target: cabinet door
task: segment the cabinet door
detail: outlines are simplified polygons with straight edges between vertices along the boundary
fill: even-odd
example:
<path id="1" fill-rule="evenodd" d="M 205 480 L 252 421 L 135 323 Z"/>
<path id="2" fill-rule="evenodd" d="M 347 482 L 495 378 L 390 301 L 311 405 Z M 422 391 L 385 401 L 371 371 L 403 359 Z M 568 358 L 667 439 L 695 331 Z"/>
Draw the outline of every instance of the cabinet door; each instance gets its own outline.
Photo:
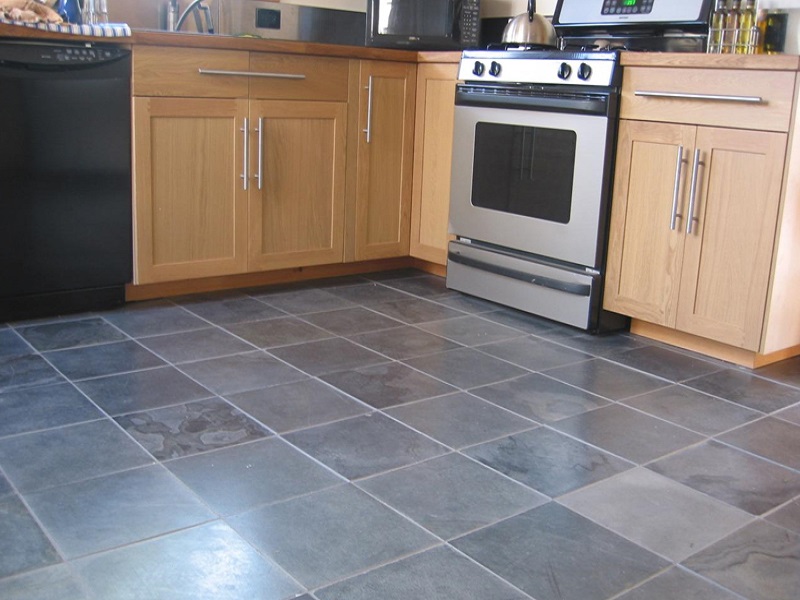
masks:
<path id="1" fill-rule="evenodd" d="M 686 235 L 680 298 L 676 327 L 683 331 L 754 351 L 759 349 L 769 283 L 781 189 L 786 140 L 785 134 L 700 127 L 698 131 L 696 145 L 701 163 L 698 167 L 698 190 L 694 207 L 693 232 Z"/>
<path id="2" fill-rule="evenodd" d="M 459 64 L 422 64 L 418 66 L 414 163 L 410 249 L 411 256 L 444 265 L 447 258 L 448 228 L 455 88 Z"/>
<path id="3" fill-rule="evenodd" d="M 247 115 L 247 101 L 242 99 L 134 98 L 135 283 L 140 284 L 240 273 L 246 271 L 247 249 L 247 198 L 240 175 L 243 169 L 244 137 L 240 130 Z"/>
<path id="4" fill-rule="evenodd" d="M 345 170 L 345 151 L 347 107 L 345 103 L 323 102 L 252 101 L 251 106 L 251 157 L 249 270 L 262 270 L 343 262 Z M 258 179 L 261 172 L 260 190 Z"/>
<path id="5" fill-rule="evenodd" d="M 415 65 L 374 61 L 361 61 L 360 66 L 358 105 L 358 116 L 353 126 L 358 128 L 356 148 L 355 208 L 354 221 L 352 228 L 355 261 L 409 255 L 409 239 L 413 149 L 415 84 Z"/>
<path id="6" fill-rule="evenodd" d="M 673 207 L 678 214 L 684 214 L 686 190 L 689 172 L 685 162 L 691 153 L 694 143 L 695 127 L 622 120 L 620 125 L 607 266 L 604 307 L 612 311 L 666 326 L 674 326 L 679 290 L 683 248 L 682 228 L 685 224 L 682 218 L 677 218 L 672 228 Z M 676 174 L 681 163 L 681 174 Z"/>

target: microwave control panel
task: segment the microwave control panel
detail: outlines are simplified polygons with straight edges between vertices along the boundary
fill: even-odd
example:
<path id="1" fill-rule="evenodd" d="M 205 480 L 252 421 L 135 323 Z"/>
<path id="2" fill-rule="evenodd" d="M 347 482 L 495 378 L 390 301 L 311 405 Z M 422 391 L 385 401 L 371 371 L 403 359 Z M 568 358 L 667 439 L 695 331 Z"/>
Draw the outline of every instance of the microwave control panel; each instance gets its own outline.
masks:
<path id="1" fill-rule="evenodd" d="M 462 47 L 468 47 L 476 46 L 479 44 L 480 32 L 480 0 L 462 0 L 460 20 L 461 37 Z"/>

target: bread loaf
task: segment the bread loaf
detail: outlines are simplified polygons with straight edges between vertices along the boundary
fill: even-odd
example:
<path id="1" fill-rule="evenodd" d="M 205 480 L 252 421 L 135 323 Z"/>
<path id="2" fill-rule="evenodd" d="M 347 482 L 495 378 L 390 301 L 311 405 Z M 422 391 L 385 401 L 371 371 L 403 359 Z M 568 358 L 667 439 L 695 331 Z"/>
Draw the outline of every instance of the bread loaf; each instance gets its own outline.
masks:
<path id="1" fill-rule="evenodd" d="M 39 22 L 50 23 L 62 23 L 63 19 L 54 10 L 43 4 L 34 0 L 0 0 L 0 17 L 10 20 L 35 23 Z"/>

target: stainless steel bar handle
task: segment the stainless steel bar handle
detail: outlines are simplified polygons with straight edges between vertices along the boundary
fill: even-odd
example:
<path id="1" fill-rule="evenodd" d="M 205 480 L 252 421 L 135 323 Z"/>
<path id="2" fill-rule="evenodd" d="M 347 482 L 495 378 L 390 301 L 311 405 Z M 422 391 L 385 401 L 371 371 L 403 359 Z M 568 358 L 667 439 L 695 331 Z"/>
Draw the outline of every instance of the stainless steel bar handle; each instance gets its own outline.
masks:
<path id="1" fill-rule="evenodd" d="M 701 100 L 730 102 L 754 104 L 759 104 L 764 102 L 763 97 L 751 96 L 719 95 L 709 94 L 699 94 L 672 92 L 646 91 L 636 90 L 634 93 L 635 96 L 643 97 L 666 98 L 680 99 Z"/>
<path id="2" fill-rule="evenodd" d="M 366 143 L 371 143 L 372 125 L 373 94 L 373 76 L 370 76 L 369 79 L 368 86 L 364 88 L 368 91 L 367 122 L 366 127 L 363 131 L 366 135 Z"/>
<path id="3" fill-rule="evenodd" d="M 243 190 L 248 191 L 249 171 L 249 119 L 245 117 L 243 120 L 243 127 L 239 130 L 243 132 L 243 171 L 240 176 L 243 181 Z"/>
<path id="4" fill-rule="evenodd" d="M 257 184 L 258 190 L 262 190 L 263 178 L 263 153 L 264 131 L 264 121 L 263 117 L 259 117 L 257 130 L 258 136 L 258 152 L 257 159 L 258 163 L 257 174 Z"/>
<path id="5" fill-rule="evenodd" d="M 702 164 L 700 160 L 700 149 L 695 149 L 693 164 L 693 169 L 689 204 L 687 218 L 686 234 L 690 236 L 693 232 L 693 223 L 700 220 L 695 215 L 695 210 L 697 191 L 697 185 L 699 169 L 700 165 Z"/>
<path id="6" fill-rule="evenodd" d="M 673 201 L 671 215 L 671 222 L 670 227 L 672 231 L 676 230 L 677 224 L 677 219 L 683 217 L 683 215 L 678 213 L 678 202 L 679 202 L 681 178 L 684 164 L 687 161 L 683 158 L 684 146 L 680 145 L 678 148 L 678 152 L 676 169 L 674 186 Z"/>
<path id="7" fill-rule="evenodd" d="M 276 79 L 305 80 L 307 75 L 299 74 L 273 73 L 265 72 L 239 71 L 206 69 L 199 68 L 197 72 L 201 75 L 239 76 L 255 77 Z"/>

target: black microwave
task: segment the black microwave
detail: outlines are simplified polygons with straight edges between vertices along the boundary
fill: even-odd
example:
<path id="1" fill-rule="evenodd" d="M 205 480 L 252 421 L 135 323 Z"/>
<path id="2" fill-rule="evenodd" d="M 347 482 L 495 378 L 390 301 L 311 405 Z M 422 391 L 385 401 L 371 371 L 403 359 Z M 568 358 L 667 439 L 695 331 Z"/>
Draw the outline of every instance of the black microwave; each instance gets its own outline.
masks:
<path id="1" fill-rule="evenodd" d="M 480 0 L 367 0 L 367 24 L 366 41 L 368 46 L 391 48 L 402 48 L 418 50 L 456 50 L 479 47 L 480 29 Z"/>

